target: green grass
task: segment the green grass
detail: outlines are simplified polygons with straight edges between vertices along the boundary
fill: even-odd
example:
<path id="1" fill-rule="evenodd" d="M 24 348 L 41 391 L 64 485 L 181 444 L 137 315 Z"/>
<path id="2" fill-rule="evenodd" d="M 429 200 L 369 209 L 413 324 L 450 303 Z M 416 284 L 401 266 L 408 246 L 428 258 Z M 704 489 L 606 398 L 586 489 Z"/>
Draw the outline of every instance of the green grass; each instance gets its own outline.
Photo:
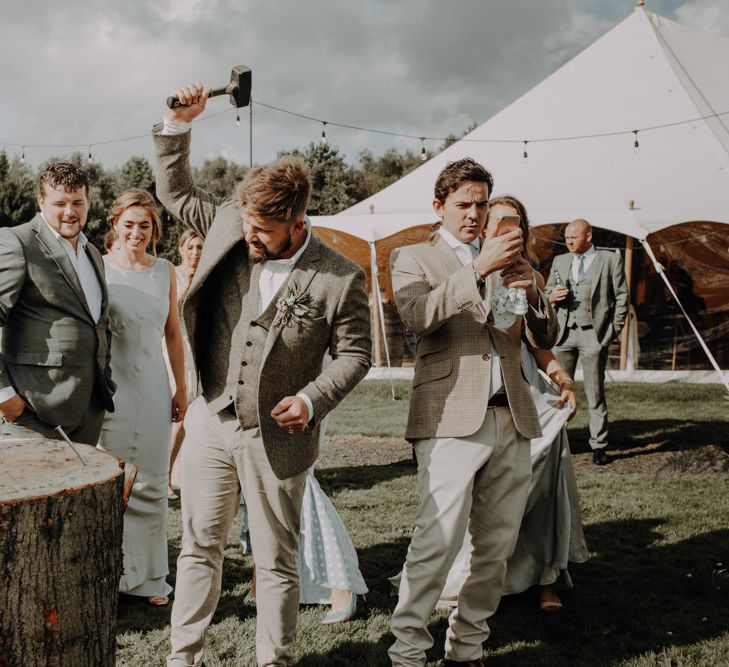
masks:
<path id="1" fill-rule="evenodd" d="M 625 665 L 630 667 L 706 665 L 729 665 L 729 480 L 725 474 L 622 473 L 590 467 L 577 469 L 586 539 L 593 556 L 587 563 L 570 568 L 576 588 L 565 594 L 566 609 L 555 615 L 539 614 L 530 594 L 506 597 L 491 622 L 492 635 L 486 645 L 489 666 Z M 299 666 L 387 666 L 386 651 L 392 641 L 388 623 L 394 604 L 386 579 L 402 566 L 417 505 L 414 470 L 410 463 L 323 469 L 316 474 L 338 509 L 357 547 L 361 568 L 370 589 L 366 609 L 356 621 L 336 626 L 320 626 L 323 607 L 300 608 L 296 645 Z M 720 386 L 608 384 L 614 446 L 618 449 L 660 445 L 686 451 L 708 443 L 728 447 L 727 409 Z M 255 616 L 241 602 L 249 587 L 252 560 L 239 554 L 235 525 L 227 548 L 221 600 L 208 635 L 207 667 L 255 665 Z M 370 383 L 360 386 L 333 414 L 329 433 L 402 434 L 407 406 L 407 384 L 397 384 L 397 391 L 405 400 L 391 401 L 388 383 Z M 169 609 L 151 609 L 141 604 L 125 601 L 119 611 L 117 664 L 121 666 L 162 665 L 169 646 Z M 443 611 L 434 613 L 430 626 L 435 639 L 428 665 L 439 665 L 448 615 Z M 179 503 L 171 506 L 169 531 L 171 584 L 180 537 Z M 586 418 L 579 414 L 570 426 L 572 441 L 586 435 Z"/>

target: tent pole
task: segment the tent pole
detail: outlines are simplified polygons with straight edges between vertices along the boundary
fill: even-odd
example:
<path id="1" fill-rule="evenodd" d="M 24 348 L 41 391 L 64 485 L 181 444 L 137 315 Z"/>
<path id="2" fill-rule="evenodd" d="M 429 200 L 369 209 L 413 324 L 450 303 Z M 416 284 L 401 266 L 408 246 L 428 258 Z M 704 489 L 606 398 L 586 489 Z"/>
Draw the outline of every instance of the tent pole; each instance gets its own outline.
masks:
<path id="1" fill-rule="evenodd" d="M 390 357 L 384 318 L 384 312 L 379 281 L 379 272 L 377 262 L 376 246 L 374 241 L 370 241 L 371 269 L 372 280 L 371 281 L 374 298 L 375 311 L 376 315 L 375 324 L 375 339 L 380 338 L 384 348 L 391 388 L 392 399 L 396 401 L 394 382 L 392 378 Z M 376 349 L 376 357 L 379 350 L 379 345 Z M 381 356 L 379 365 L 381 365 Z"/>
<path id="2" fill-rule="evenodd" d="M 628 292 L 628 311 L 625 324 L 621 334 L 620 362 L 619 366 L 620 370 L 625 370 L 627 366 L 630 325 L 630 300 L 632 289 L 632 273 L 633 251 L 633 237 L 626 234 L 625 258 L 624 265 L 625 267 L 626 281 Z"/>
<path id="3" fill-rule="evenodd" d="M 714 357 L 686 311 L 665 274 L 665 269 L 656 258 L 651 248 L 646 239 L 639 239 L 652 262 L 656 271 L 661 277 L 666 285 L 670 293 L 678 305 L 716 372 L 719 375 L 720 381 L 725 387 L 729 395 L 729 380 L 725 379 L 723 373 Z"/>
<path id="4" fill-rule="evenodd" d="M 371 279 L 372 301 L 371 309 L 373 322 L 373 342 L 374 364 L 376 368 L 382 366 L 381 339 L 381 329 L 380 312 L 378 304 L 379 287 L 378 270 L 376 260 L 376 252 L 374 248 L 374 242 L 370 241 L 370 259 Z"/>

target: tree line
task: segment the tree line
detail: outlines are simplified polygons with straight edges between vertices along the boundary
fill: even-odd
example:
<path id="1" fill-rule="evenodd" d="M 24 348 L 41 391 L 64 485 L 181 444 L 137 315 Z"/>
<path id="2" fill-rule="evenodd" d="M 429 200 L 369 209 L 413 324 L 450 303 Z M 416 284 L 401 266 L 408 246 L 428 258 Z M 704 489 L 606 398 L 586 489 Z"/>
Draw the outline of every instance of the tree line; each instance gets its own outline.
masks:
<path id="1" fill-rule="evenodd" d="M 114 198 L 129 188 L 140 188 L 155 194 L 155 182 L 153 168 L 144 157 L 130 157 L 120 168 L 108 169 L 78 152 L 65 156 L 52 157 L 35 171 L 18 157 L 10 159 L 4 149 L 0 154 L 0 227 L 18 225 L 29 221 L 37 211 L 37 185 L 39 173 L 49 162 L 67 161 L 82 167 L 87 173 L 90 185 L 91 205 L 85 231 L 91 242 L 99 248 L 103 248 L 105 235 L 109 228 L 105 218 Z M 366 150 L 360 153 L 353 164 L 348 164 L 338 148 L 327 143 L 311 143 L 305 148 L 291 151 L 302 157 L 310 167 L 313 185 L 312 195 L 308 212 L 312 215 L 332 215 L 366 198 L 394 182 L 421 164 L 421 155 L 410 150 L 400 151 L 393 148 L 378 156 Z M 219 196 L 228 196 L 247 171 L 246 167 L 221 157 L 206 160 L 200 167 L 193 169 L 196 185 Z M 164 210 L 165 235 L 156 248 L 158 254 L 176 263 L 176 246 L 182 226 Z M 441 150 L 457 140 L 457 136 L 449 136 Z M 435 154 L 428 152 L 428 159 Z"/>

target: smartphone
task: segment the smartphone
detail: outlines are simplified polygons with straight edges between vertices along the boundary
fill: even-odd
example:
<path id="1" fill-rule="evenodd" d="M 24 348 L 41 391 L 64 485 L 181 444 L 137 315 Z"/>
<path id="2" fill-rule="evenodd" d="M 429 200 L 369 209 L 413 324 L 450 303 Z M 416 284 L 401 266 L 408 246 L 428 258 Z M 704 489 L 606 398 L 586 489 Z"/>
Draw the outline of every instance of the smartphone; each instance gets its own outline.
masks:
<path id="1" fill-rule="evenodd" d="M 520 218 L 517 216 L 504 216 L 499 220 L 495 236 L 500 236 L 513 230 L 519 228 L 520 224 Z"/>

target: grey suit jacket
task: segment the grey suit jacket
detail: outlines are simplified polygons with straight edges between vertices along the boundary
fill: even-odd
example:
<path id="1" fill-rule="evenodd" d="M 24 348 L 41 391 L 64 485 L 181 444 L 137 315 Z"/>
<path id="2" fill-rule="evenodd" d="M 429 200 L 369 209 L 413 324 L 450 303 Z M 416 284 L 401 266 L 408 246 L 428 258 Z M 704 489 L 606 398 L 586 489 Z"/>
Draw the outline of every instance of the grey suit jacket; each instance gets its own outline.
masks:
<path id="1" fill-rule="evenodd" d="M 369 368 L 371 357 L 369 309 L 364 288 L 364 272 L 357 266 L 313 237 L 282 288 L 295 284 L 311 299 L 302 327 L 264 324 L 268 328 L 258 380 L 258 420 L 264 445 L 274 474 L 283 480 L 311 467 L 318 455 L 319 423 L 364 376 Z M 234 335 L 227 349 L 211 350 L 205 346 L 209 333 L 223 318 L 232 319 L 227 326 L 232 330 L 241 317 L 254 317 L 240 305 L 250 289 L 257 289 L 257 270 L 247 257 L 240 214 L 232 201 L 218 198 L 193 186 L 189 163 L 190 132 L 175 136 L 154 135 L 157 158 L 157 193 L 164 206 L 205 239 L 203 253 L 183 306 L 184 320 L 196 358 L 204 397 L 212 413 L 230 403 L 230 396 L 223 395 L 226 377 L 240 369 L 240 342 Z M 282 397 L 304 392 L 312 401 L 316 426 L 301 433 L 289 434 L 278 427 L 269 413 Z M 328 352 L 333 361 L 322 370 L 323 356 Z M 218 289 L 221 284 L 235 286 L 225 290 Z M 220 271 L 229 271 L 221 281 Z"/>
<path id="2" fill-rule="evenodd" d="M 94 267 L 102 289 L 102 309 L 98 323 L 94 322 L 76 273 L 67 255 L 39 213 L 31 222 L 16 227 L 0 229 L 0 324 L 2 339 L 0 346 L 0 387 L 11 386 L 34 408 L 41 422 L 71 430 L 80 423 L 95 391 L 106 410 L 113 411 L 113 394 L 114 390 L 109 363 L 108 296 L 101 255 L 91 244 L 87 245 L 86 251 Z"/>
<path id="3" fill-rule="evenodd" d="M 590 272 L 593 278 L 591 288 L 591 314 L 592 324 L 601 346 L 606 347 L 620 333 L 625 323 L 628 310 L 628 293 L 622 257 L 619 253 L 603 250 L 597 250 Z M 546 287 L 550 289 L 554 287 L 554 273 L 556 269 L 565 283 L 571 274 L 572 253 L 565 253 L 554 257 Z M 567 303 L 555 304 L 560 330 L 558 341 L 563 341 L 566 337 L 566 323 L 568 312 Z"/>
<path id="4" fill-rule="evenodd" d="M 491 364 L 488 337 L 492 339 L 500 360 L 506 393 L 517 430 L 527 439 L 541 436 L 539 421 L 522 365 L 520 344 L 523 335 L 534 348 L 550 348 L 556 339 L 557 325 L 553 310 L 544 296 L 540 296 L 545 317 L 541 318 L 531 309 L 507 330 L 497 329 L 490 321 L 490 306 L 484 308 L 472 267 L 463 266 L 450 246 L 438 235 L 434 240 L 393 250 L 391 258 L 391 274 L 396 303 L 403 322 L 418 336 L 415 371 L 406 436 L 410 440 L 434 437 L 463 437 L 471 435 L 480 428 L 485 417 L 489 393 Z M 489 305 L 496 281 L 493 273 L 487 282 L 487 301 Z"/>

